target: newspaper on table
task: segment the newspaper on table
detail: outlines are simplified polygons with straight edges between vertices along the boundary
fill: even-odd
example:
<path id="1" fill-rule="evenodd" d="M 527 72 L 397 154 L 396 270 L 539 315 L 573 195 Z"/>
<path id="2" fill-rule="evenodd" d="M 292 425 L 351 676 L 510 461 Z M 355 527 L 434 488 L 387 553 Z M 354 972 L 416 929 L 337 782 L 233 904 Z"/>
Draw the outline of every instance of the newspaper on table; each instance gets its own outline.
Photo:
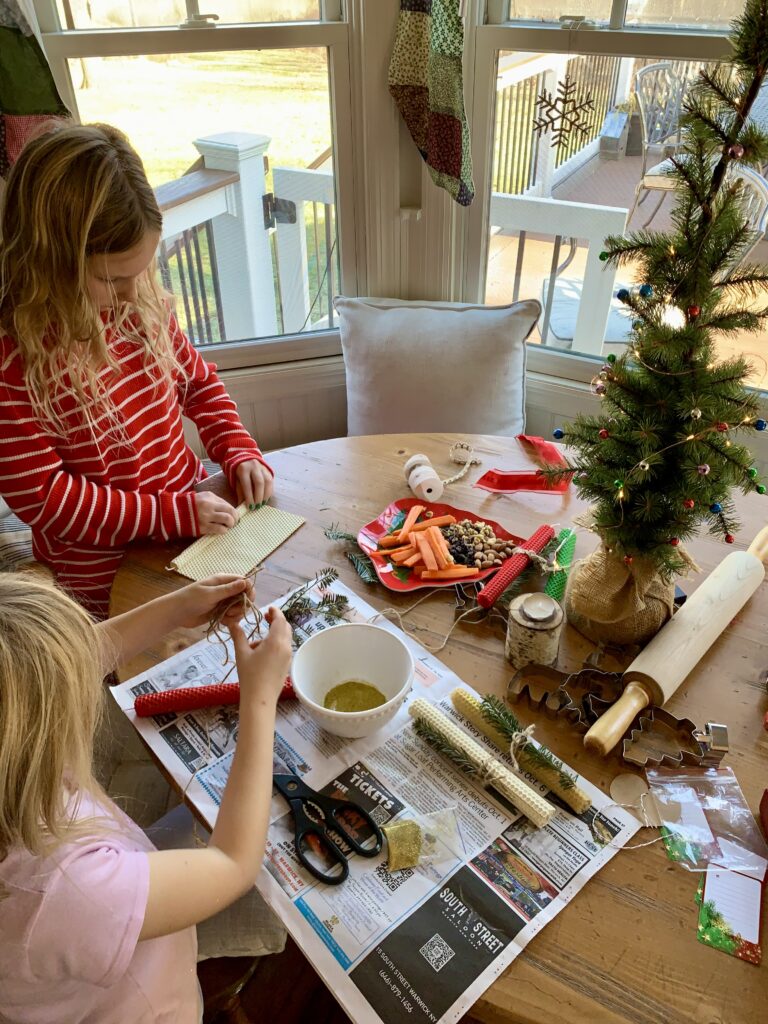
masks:
<path id="1" fill-rule="evenodd" d="M 366 739 L 345 740 L 321 731 L 295 699 L 278 704 L 273 770 L 298 772 L 312 788 L 361 803 L 379 822 L 451 809 L 457 827 L 433 838 L 430 855 L 416 867 L 392 873 L 386 869 L 386 848 L 375 860 L 351 856 L 349 879 L 335 887 L 318 882 L 302 866 L 295 855 L 292 817 L 279 794 L 273 797 L 266 858 L 256 885 L 351 1018 L 359 1024 L 421 1021 L 444 1024 L 457 1022 L 534 937 L 640 828 L 637 821 L 582 777 L 577 781 L 592 796 L 593 806 L 580 817 L 551 795 L 559 811 L 548 826 L 538 831 L 512 807 L 446 761 L 417 736 L 405 705 L 390 724 Z M 137 719 L 132 709 L 137 694 L 184 686 L 205 685 L 222 679 L 223 644 L 203 641 L 114 689 L 117 702 L 206 822 L 213 827 L 232 759 L 238 729 L 238 709 L 229 707 Z M 430 699 L 478 742 L 498 754 L 489 741 L 454 711 L 448 694 L 463 682 L 440 661 L 389 622 L 377 620 L 405 640 L 415 657 L 416 675 L 411 698 Z M 368 621 L 376 610 L 339 583 L 332 590 L 349 598 L 349 621 Z M 317 609 L 303 624 L 305 635 L 329 627 Z M 528 782 L 546 792 L 531 776 L 521 773 Z"/>

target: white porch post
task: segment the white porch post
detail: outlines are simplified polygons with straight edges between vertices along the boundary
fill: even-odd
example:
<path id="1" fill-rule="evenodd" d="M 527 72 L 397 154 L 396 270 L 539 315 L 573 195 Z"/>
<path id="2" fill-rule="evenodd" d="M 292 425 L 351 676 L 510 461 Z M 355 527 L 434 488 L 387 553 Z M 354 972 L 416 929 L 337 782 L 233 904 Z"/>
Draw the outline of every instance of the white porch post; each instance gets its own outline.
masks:
<path id="1" fill-rule="evenodd" d="M 277 236 L 277 255 L 283 312 L 283 328 L 286 333 L 297 333 L 309 326 L 310 302 L 309 271 L 307 248 L 307 234 L 305 210 L 305 191 L 301 187 L 301 178 L 289 170 L 274 167 L 273 172 L 274 191 L 278 198 L 294 201 L 296 210 L 296 223 L 278 222 L 276 226 Z M 321 280 L 322 268 L 317 266 L 317 281 Z"/>
<path id="2" fill-rule="evenodd" d="M 212 221 L 226 340 L 236 340 L 272 336 L 278 334 L 278 325 L 269 234 L 264 226 L 262 197 L 266 192 L 264 157 L 272 139 L 268 136 L 237 132 L 228 132 L 197 139 L 194 144 L 203 158 L 206 168 L 238 172 L 240 181 L 227 187 L 228 212 L 215 217 Z"/>

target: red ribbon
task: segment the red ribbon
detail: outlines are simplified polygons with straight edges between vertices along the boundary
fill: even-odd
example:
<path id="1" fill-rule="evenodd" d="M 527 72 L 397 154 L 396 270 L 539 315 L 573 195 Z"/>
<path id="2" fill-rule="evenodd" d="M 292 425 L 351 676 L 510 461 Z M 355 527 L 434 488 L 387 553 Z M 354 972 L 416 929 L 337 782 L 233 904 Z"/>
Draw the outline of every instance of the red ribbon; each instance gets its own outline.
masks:
<path id="1" fill-rule="evenodd" d="M 507 471 L 493 469 L 488 471 L 475 482 L 474 486 L 495 493 L 505 493 L 517 491 L 548 491 L 554 493 L 564 493 L 569 488 L 570 476 L 564 476 L 555 482 L 549 477 L 544 475 L 541 470 Z M 558 447 L 540 437 L 521 434 L 517 436 L 522 446 L 533 458 L 536 463 L 543 468 L 565 466 L 566 463 Z"/>

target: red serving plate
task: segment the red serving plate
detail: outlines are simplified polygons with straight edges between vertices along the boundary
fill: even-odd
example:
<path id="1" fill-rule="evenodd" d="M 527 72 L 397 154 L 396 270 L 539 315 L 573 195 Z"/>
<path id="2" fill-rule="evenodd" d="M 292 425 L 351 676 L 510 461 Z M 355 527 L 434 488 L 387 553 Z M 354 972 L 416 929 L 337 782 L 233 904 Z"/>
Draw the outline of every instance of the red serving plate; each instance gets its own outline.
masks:
<path id="1" fill-rule="evenodd" d="M 520 544 L 523 539 L 510 533 L 497 523 L 474 513 L 441 503 L 427 503 L 414 498 L 405 498 L 393 502 L 374 520 L 361 528 L 357 538 L 359 546 L 371 559 L 380 581 L 389 589 L 399 592 L 406 592 L 435 587 L 451 587 L 461 583 L 474 583 L 484 580 L 497 571 L 499 567 L 487 568 L 471 578 L 423 581 L 408 569 L 395 565 L 376 551 L 380 539 L 400 528 L 407 512 L 413 505 L 425 505 L 425 510 L 433 513 L 432 518 L 451 514 L 459 521 L 466 519 L 489 524 L 498 538 Z"/>

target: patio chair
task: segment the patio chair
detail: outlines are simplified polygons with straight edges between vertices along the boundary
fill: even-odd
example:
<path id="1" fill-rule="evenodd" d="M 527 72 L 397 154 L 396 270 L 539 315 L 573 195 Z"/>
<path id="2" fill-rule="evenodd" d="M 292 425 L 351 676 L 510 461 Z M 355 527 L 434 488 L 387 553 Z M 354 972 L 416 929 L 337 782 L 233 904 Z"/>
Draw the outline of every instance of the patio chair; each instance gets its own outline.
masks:
<path id="1" fill-rule="evenodd" d="M 647 227 L 657 214 L 667 194 L 675 185 L 660 169 L 663 160 L 679 150 L 681 145 L 679 122 L 684 96 L 690 76 L 684 74 L 671 62 L 659 62 L 640 69 L 635 76 L 635 93 L 641 117 L 643 163 L 640 180 L 637 186 L 633 205 L 628 216 L 629 223 L 637 207 L 643 203 L 651 190 L 660 190 L 661 196 L 643 227 Z M 657 161 L 649 170 L 649 163 L 652 155 L 661 156 L 662 162 Z"/>

